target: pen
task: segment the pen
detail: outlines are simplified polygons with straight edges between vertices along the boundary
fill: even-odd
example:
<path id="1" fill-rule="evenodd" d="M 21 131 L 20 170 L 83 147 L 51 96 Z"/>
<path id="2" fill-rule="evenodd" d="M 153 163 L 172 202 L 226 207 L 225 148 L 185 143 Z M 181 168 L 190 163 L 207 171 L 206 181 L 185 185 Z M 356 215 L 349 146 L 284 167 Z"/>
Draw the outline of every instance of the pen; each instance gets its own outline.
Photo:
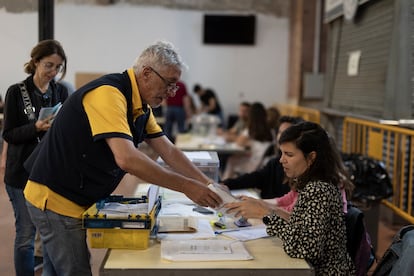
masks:
<path id="1" fill-rule="evenodd" d="M 213 232 L 217 235 L 221 234 L 227 232 L 241 231 L 238 229 L 224 229 L 222 230 Z"/>

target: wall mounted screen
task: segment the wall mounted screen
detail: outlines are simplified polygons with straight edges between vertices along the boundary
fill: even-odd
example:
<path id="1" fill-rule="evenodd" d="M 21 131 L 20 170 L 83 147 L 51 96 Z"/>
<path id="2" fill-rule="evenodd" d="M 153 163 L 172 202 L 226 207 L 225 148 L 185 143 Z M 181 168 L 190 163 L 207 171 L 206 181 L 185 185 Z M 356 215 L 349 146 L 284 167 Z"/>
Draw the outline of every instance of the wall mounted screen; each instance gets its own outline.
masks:
<path id="1" fill-rule="evenodd" d="M 243 45 L 255 45 L 255 40 L 256 18 L 254 15 L 210 15 L 206 14 L 204 17 L 203 43 L 208 44 L 220 44 Z"/>

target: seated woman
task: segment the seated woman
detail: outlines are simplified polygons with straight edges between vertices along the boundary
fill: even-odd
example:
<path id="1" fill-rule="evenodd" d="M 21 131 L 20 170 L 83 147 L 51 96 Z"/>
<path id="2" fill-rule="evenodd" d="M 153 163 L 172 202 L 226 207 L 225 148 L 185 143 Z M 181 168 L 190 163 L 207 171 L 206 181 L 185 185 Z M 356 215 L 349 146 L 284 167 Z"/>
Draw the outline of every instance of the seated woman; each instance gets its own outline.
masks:
<path id="1" fill-rule="evenodd" d="M 262 104 L 257 102 L 251 105 L 249 112 L 247 129 L 236 139 L 236 143 L 240 146 L 245 147 L 249 149 L 249 153 L 234 155 L 228 158 L 222 179 L 226 179 L 241 174 L 252 172 L 258 168 L 263 158 L 265 152 L 272 143 L 273 137 L 270 128 L 266 123 L 267 117 L 266 110 Z"/>
<path id="2" fill-rule="evenodd" d="M 267 227 L 267 233 L 272 236 L 278 236 L 283 242 L 283 247 L 286 253 L 292 257 L 305 259 L 315 268 L 315 275 L 355 275 L 355 267 L 347 251 L 346 242 L 346 232 L 343 208 L 343 202 L 340 190 L 343 180 L 343 166 L 339 153 L 323 128 L 316 123 L 304 122 L 290 127 L 283 132 L 279 140 L 281 155 L 280 161 L 283 166 L 286 175 L 294 185 L 298 193 L 298 198 L 290 216 L 286 217 L 284 212 L 279 209 L 274 210 L 261 200 L 246 200 L 225 205 L 229 213 L 248 218 L 261 218 Z"/>

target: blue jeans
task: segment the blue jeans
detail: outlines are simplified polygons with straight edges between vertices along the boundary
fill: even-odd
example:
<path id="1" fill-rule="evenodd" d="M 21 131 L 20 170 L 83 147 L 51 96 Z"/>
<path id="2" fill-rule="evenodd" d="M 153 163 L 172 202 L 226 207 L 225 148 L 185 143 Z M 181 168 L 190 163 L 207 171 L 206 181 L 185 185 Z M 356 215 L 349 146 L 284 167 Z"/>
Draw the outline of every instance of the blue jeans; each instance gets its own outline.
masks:
<path id="1" fill-rule="evenodd" d="M 18 276 L 34 275 L 34 242 L 36 229 L 31 220 L 26 205 L 26 201 L 24 197 L 23 190 L 13 187 L 9 185 L 5 185 L 11 203 L 14 211 L 16 232 L 14 246 L 14 262 L 16 274 Z"/>
<path id="2" fill-rule="evenodd" d="M 91 276 L 90 254 L 86 240 L 86 230 L 82 228 L 82 220 L 61 215 L 46 209 L 43 211 L 26 202 L 30 215 L 40 234 L 43 244 L 43 276 L 67 276 L 71 275 L 84 276 Z"/>
<path id="3" fill-rule="evenodd" d="M 173 137 L 173 126 L 176 121 L 177 124 L 177 128 L 179 133 L 184 133 L 186 130 L 185 123 L 186 117 L 186 113 L 183 107 L 177 106 L 168 106 L 167 108 L 166 115 L 165 128 L 165 132 L 167 136 L 171 141 Z"/>

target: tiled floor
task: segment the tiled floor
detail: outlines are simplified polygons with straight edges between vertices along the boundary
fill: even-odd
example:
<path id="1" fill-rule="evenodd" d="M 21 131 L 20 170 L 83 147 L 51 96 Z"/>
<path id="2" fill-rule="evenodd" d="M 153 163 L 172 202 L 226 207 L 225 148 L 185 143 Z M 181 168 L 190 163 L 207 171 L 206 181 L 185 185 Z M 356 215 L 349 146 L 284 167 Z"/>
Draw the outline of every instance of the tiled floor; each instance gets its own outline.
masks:
<path id="1" fill-rule="evenodd" d="M 1 180 L 0 196 L 0 230 L 1 228 L 0 241 L 1 246 L 0 253 L 0 275 L 14 275 L 13 260 L 14 225 L 14 221 L 13 212 L 2 182 Z M 397 224 L 388 222 L 390 220 L 381 218 L 378 224 L 378 243 L 376 252 L 379 257 L 383 254 L 389 245 L 395 233 L 402 227 L 401 223 Z M 93 275 L 99 275 L 99 268 L 105 253 L 105 249 L 91 249 L 92 257 L 92 263 Z M 116 193 L 128 195 L 135 190 L 135 185 L 131 183 L 135 181 L 129 181 L 120 186 Z M 384 207 L 381 207 L 380 211 L 390 213 Z M 39 271 L 36 275 L 41 275 Z M 0 179 L 4 178 L 0 175 Z M 375 264 L 371 270 L 373 271 Z"/>

